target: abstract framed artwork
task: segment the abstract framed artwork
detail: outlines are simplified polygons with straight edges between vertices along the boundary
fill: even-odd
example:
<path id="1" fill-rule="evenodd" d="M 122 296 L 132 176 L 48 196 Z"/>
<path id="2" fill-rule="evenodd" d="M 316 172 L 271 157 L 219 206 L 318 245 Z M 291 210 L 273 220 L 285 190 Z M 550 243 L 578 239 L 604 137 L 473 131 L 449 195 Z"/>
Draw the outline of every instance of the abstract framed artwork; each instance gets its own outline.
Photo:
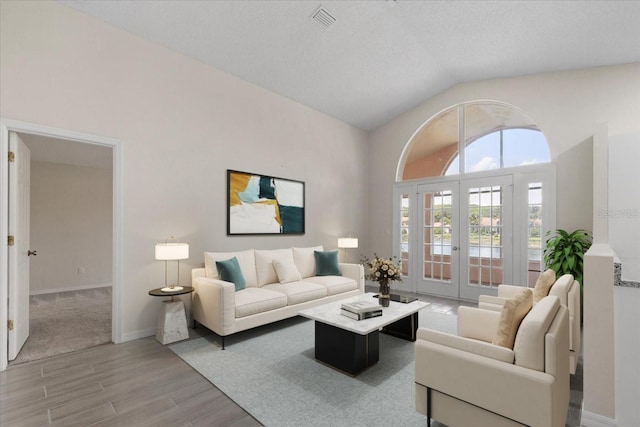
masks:
<path id="1" fill-rule="evenodd" d="M 228 203 L 227 220 L 227 235 L 298 234 L 305 234 L 305 182 L 232 170 L 227 170 L 227 199 Z"/>

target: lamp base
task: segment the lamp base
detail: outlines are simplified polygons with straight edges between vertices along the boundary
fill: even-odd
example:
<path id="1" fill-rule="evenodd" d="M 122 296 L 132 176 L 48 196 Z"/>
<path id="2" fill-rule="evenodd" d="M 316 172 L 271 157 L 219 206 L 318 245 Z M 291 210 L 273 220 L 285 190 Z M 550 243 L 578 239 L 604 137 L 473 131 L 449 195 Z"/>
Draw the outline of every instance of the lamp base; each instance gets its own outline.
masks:
<path id="1" fill-rule="evenodd" d="M 177 286 L 173 287 L 166 287 L 161 289 L 162 292 L 172 292 L 179 291 L 185 289 L 181 286 Z"/>

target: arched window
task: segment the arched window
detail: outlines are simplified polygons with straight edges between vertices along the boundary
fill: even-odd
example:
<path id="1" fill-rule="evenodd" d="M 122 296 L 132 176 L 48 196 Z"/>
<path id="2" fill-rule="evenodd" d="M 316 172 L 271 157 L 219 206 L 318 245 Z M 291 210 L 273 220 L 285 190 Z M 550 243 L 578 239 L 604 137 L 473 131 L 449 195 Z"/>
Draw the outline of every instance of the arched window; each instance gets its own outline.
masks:
<path id="1" fill-rule="evenodd" d="M 555 227 L 555 172 L 545 136 L 533 121 L 517 107 L 496 101 L 476 101 L 453 106 L 435 115 L 417 130 L 407 144 L 398 163 L 397 182 L 394 187 L 394 254 L 402 260 L 402 274 L 407 277 L 400 286 L 401 290 L 475 300 L 482 294 L 494 294 L 499 283 L 511 283 L 533 287 L 542 268 L 543 235 Z"/>
<path id="2" fill-rule="evenodd" d="M 398 180 L 402 181 L 446 175 L 452 175 L 550 162 L 550 154 L 545 137 L 532 120 L 514 106 L 494 101 L 480 101 L 453 106 L 440 113 L 424 124 L 413 136 L 403 154 L 402 169 Z M 464 147 L 463 157 L 460 153 L 460 147 Z M 464 157 L 464 165 L 459 164 Z"/>

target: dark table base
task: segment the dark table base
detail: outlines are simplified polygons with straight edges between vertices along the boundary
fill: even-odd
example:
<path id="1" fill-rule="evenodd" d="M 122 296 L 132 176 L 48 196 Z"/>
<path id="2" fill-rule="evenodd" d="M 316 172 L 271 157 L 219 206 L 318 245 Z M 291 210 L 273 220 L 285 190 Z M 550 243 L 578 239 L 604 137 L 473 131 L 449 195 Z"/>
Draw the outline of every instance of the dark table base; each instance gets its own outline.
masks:
<path id="1" fill-rule="evenodd" d="M 353 377 L 379 361 L 379 330 L 374 331 L 365 336 L 341 328 L 316 321 L 315 326 L 315 359 Z M 381 332 L 411 341 L 415 341 L 418 322 L 418 313 L 414 313 L 383 328 Z"/>

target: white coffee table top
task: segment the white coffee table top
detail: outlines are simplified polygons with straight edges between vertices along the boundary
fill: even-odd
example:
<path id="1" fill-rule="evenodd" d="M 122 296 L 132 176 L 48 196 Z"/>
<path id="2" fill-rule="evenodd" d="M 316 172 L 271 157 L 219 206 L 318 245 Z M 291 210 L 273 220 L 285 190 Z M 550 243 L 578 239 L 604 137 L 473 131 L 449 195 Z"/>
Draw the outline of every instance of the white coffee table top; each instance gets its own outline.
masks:
<path id="1" fill-rule="evenodd" d="M 414 301 L 410 303 L 403 303 L 391 301 L 389 307 L 382 307 L 383 312 L 382 316 L 361 320 L 355 320 L 341 314 L 340 310 L 342 303 L 363 300 L 371 301 L 377 293 L 365 293 L 365 294 L 329 303 L 300 311 L 298 314 L 304 317 L 356 333 L 362 335 L 366 335 L 372 332 L 410 315 L 428 306 L 430 304 L 422 301 Z"/>

